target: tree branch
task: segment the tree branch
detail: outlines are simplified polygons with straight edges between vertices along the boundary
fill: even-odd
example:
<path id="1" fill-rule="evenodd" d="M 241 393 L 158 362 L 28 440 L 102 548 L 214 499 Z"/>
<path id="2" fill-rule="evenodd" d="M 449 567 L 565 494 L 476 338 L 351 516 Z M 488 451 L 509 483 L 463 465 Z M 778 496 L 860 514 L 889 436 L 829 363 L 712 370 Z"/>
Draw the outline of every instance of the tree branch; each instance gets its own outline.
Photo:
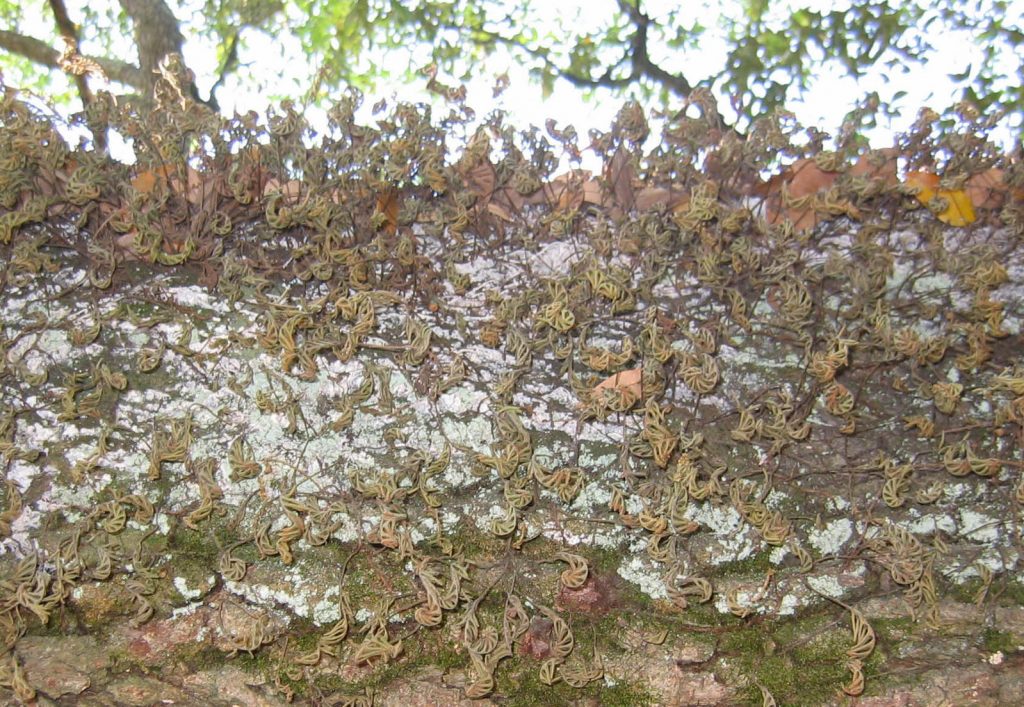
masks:
<path id="1" fill-rule="evenodd" d="M 53 69 L 59 69 L 58 60 L 60 53 L 45 43 L 35 38 L 0 29 L 0 49 L 19 55 L 31 61 Z"/>
<path id="2" fill-rule="evenodd" d="M 579 74 L 561 66 L 551 59 L 547 49 L 529 46 L 518 39 L 481 26 L 469 27 L 452 23 L 439 23 L 438 28 L 469 34 L 470 40 L 479 45 L 490 45 L 499 44 L 523 52 L 533 59 L 542 62 L 547 70 L 579 88 L 591 89 L 598 88 L 624 88 L 641 78 L 647 78 L 686 98 L 694 89 L 685 76 L 669 72 L 651 60 L 648 49 L 648 33 L 652 19 L 640 10 L 640 1 L 618 0 L 619 8 L 637 28 L 620 60 L 612 64 L 598 77 Z M 631 68 L 626 75 L 614 76 L 615 69 L 627 63 Z"/>
<path id="3" fill-rule="evenodd" d="M 627 15 L 637 28 L 632 41 L 633 52 L 632 61 L 634 78 L 646 77 L 665 86 L 683 98 L 687 97 L 692 92 L 693 87 L 683 75 L 670 73 L 650 59 L 648 47 L 648 33 L 651 22 L 650 16 L 640 10 L 640 0 L 635 0 L 635 5 L 631 5 L 627 0 L 618 0 L 619 7 Z"/>
<path id="4" fill-rule="evenodd" d="M 9 31 L 0 29 L 0 49 L 23 57 L 37 64 L 53 69 L 60 70 L 59 59 L 61 53 L 42 41 L 35 38 Z M 136 88 L 141 88 L 142 84 L 141 72 L 137 66 L 126 62 L 102 57 L 85 56 L 85 58 L 96 62 L 112 81 Z"/>
<path id="5" fill-rule="evenodd" d="M 184 40 L 177 20 L 163 0 L 119 0 L 119 3 L 132 22 L 142 81 L 140 87 L 144 96 L 152 99 L 154 87 L 157 80 L 160 61 L 169 54 L 174 53 L 180 54 Z"/>
<path id="6" fill-rule="evenodd" d="M 119 0 L 119 3 L 132 22 L 141 71 L 143 95 L 152 100 L 161 62 L 170 54 L 176 54 L 181 57 L 185 68 L 182 48 L 184 41 L 179 22 L 164 0 Z M 188 84 L 182 86 L 193 100 L 216 110 L 217 104 L 212 94 L 210 100 L 204 100 L 198 94 L 192 72 L 188 70 L 189 78 Z"/>
<path id="7" fill-rule="evenodd" d="M 540 61 L 553 73 L 580 88 L 597 88 L 604 87 L 619 88 L 627 86 L 631 79 L 610 77 L 608 73 L 597 79 L 573 73 L 561 67 L 549 58 L 548 50 L 531 47 L 514 38 L 503 35 L 499 32 L 481 27 L 470 28 L 470 39 L 480 45 L 499 44 L 513 48 L 525 53 L 532 58 Z M 461 32 L 465 32 L 467 28 L 463 25 L 459 25 L 452 23 L 440 23 L 439 28 Z"/>
<path id="8" fill-rule="evenodd" d="M 77 56 L 79 47 L 79 38 L 77 28 L 70 18 L 63 0 L 49 0 L 49 4 L 54 16 L 58 31 L 70 48 Z M 83 109 L 88 107 L 94 97 L 85 74 L 73 73 L 74 80 L 83 104 Z"/>
<path id="9" fill-rule="evenodd" d="M 210 89 L 208 104 L 215 110 L 219 111 L 219 104 L 216 97 L 216 92 L 223 84 L 227 76 L 236 70 L 239 65 L 238 52 L 241 28 L 234 32 L 231 38 L 227 54 L 219 72 L 218 77 Z"/>

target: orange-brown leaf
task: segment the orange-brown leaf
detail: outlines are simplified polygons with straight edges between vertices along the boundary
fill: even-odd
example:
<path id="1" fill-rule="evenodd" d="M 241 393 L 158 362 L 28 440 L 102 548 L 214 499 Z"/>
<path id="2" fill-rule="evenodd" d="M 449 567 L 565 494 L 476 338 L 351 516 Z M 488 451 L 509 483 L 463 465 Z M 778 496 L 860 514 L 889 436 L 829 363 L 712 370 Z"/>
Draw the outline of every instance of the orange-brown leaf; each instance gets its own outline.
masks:
<path id="1" fill-rule="evenodd" d="M 375 209 L 376 213 L 385 215 L 385 220 L 382 228 L 389 233 L 395 233 L 397 229 L 399 208 L 399 194 L 397 190 L 390 189 L 378 196 Z"/>
<path id="2" fill-rule="evenodd" d="M 513 219 L 512 215 L 506 207 L 498 203 L 492 202 L 487 205 L 487 212 L 506 222 L 511 222 Z"/>
<path id="3" fill-rule="evenodd" d="M 608 377 L 595 386 L 595 392 L 607 389 L 619 389 L 627 391 L 630 395 L 638 399 L 642 396 L 642 368 L 638 368 L 640 367 L 619 372 Z"/>
<path id="4" fill-rule="evenodd" d="M 827 215 L 817 213 L 814 205 L 797 206 L 787 203 L 817 194 L 831 188 L 838 177 L 840 173 L 822 170 L 812 159 L 799 159 L 784 172 L 781 179 L 773 177 L 764 187 L 768 196 L 767 207 L 767 220 L 771 223 L 778 223 L 787 218 L 798 231 L 812 228 Z"/>
<path id="5" fill-rule="evenodd" d="M 910 186 L 918 189 L 917 198 L 925 204 L 935 196 L 940 181 L 938 175 L 926 172 L 917 171 L 907 172 L 905 179 L 905 183 Z"/>
<path id="6" fill-rule="evenodd" d="M 973 206 L 977 209 L 993 209 L 1001 207 L 1005 201 L 1008 188 L 1004 181 L 1004 171 L 997 168 L 990 168 L 984 172 L 973 175 L 967 180 L 965 190 Z"/>
<path id="7" fill-rule="evenodd" d="M 584 170 L 572 170 L 559 176 L 544 184 L 542 188 L 526 199 L 526 203 L 546 203 L 557 212 L 564 213 L 576 210 L 584 203 L 584 185 L 591 177 L 591 172 Z"/>
<path id="8" fill-rule="evenodd" d="M 790 168 L 792 177 L 788 182 L 788 192 L 791 198 L 799 198 L 831 188 L 840 173 L 830 172 L 820 169 L 812 159 L 802 159 L 795 162 Z"/>
<path id="9" fill-rule="evenodd" d="M 131 184 L 136 191 L 147 194 L 152 192 L 158 183 L 166 183 L 169 177 L 173 174 L 174 170 L 172 166 L 168 165 L 163 165 L 139 173 L 132 179 Z"/>
<path id="10" fill-rule="evenodd" d="M 873 180 L 881 180 L 887 185 L 893 185 L 898 183 L 897 170 L 897 160 L 899 153 L 894 147 L 877 150 L 871 150 L 863 154 L 849 170 L 850 176 L 864 176 Z"/>

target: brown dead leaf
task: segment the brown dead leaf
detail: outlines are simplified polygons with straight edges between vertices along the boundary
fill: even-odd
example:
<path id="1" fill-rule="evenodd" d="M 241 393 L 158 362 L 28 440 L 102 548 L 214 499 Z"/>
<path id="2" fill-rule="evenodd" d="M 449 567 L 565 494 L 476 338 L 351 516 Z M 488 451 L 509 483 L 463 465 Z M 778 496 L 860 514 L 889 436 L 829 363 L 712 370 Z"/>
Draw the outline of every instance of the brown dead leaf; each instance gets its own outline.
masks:
<path id="1" fill-rule="evenodd" d="M 510 222 L 513 220 L 515 214 L 519 214 L 525 202 L 524 197 L 511 187 L 506 186 L 500 189 L 493 194 L 488 205 L 488 211 L 498 217 Z"/>
<path id="2" fill-rule="evenodd" d="M 850 176 L 864 176 L 873 180 L 881 180 L 888 186 L 898 184 L 897 169 L 897 160 L 900 153 L 894 147 L 877 150 L 870 150 L 862 155 L 849 171 Z"/>
<path id="3" fill-rule="evenodd" d="M 970 201 L 976 209 L 993 209 L 1001 207 L 1005 201 L 1008 189 L 1004 181 L 1004 171 L 997 168 L 990 168 L 984 172 L 973 175 L 968 179 L 965 188 L 966 193 Z"/>
<path id="4" fill-rule="evenodd" d="M 221 274 L 221 270 L 210 262 L 208 257 L 197 258 L 200 262 L 201 272 L 198 278 L 198 284 L 212 291 L 216 288 Z"/>
<path id="5" fill-rule="evenodd" d="M 506 222 L 511 222 L 513 219 L 511 212 L 505 207 L 500 204 L 491 202 L 493 203 L 488 203 L 487 208 L 488 213 Z"/>
<path id="6" fill-rule="evenodd" d="M 610 376 L 599 383 L 594 389 L 595 393 L 607 389 L 619 389 L 624 391 L 631 397 L 638 399 L 642 396 L 642 368 L 635 368 L 619 372 Z"/>
<path id="7" fill-rule="evenodd" d="M 830 172 L 820 169 L 812 159 L 801 159 L 794 163 L 790 168 L 791 177 L 788 181 L 788 191 L 791 198 L 799 198 L 829 189 L 833 185 L 839 174 L 838 172 Z"/>
<path id="8" fill-rule="evenodd" d="M 375 214 L 383 214 L 385 218 L 384 224 L 380 227 L 388 233 L 394 233 L 397 231 L 400 196 L 398 191 L 393 189 L 389 189 L 378 196 L 375 208 Z"/>
<path id="9" fill-rule="evenodd" d="M 302 182 L 298 180 L 293 180 L 283 183 L 279 180 L 275 178 L 271 178 L 266 181 L 263 191 L 263 196 L 265 197 L 276 192 L 283 196 L 283 202 L 287 205 L 294 205 L 299 202 L 302 194 Z"/>
<path id="10" fill-rule="evenodd" d="M 478 204 L 483 205 L 489 202 L 494 192 L 496 184 L 496 172 L 494 166 L 487 160 L 483 160 L 478 164 L 466 173 L 464 178 L 468 189 L 478 197 Z"/>
<path id="11" fill-rule="evenodd" d="M 611 159 L 605 166 L 603 175 L 613 199 L 613 204 L 624 211 L 628 211 L 635 206 L 635 195 L 633 183 L 636 175 L 632 159 L 628 151 L 620 146 L 615 152 Z"/>
<path id="12" fill-rule="evenodd" d="M 647 187 L 637 192 L 635 196 L 635 204 L 638 210 L 645 211 L 657 207 L 664 207 L 668 205 L 670 201 L 672 193 L 670 189 L 659 187 Z"/>
<path id="13" fill-rule="evenodd" d="M 589 179 L 583 185 L 583 201 L 592 204 L 599 206 L 603 206 L 607 205 L 606 201 L 604 197 L 604 192 L 599 182 L 595 179 Z"/>
<path id="14" fill-rule="evenodd" d="M 588 170 L 572 170 L 553 179 L 536 192 L 526 199 L 526 203 L 545 203 L 557 211 L 564 213 L 576 210 L 583 204 L 584 196 L 584 190 L 583 186 L 592 176 Z"/>
<path id="15" fill-rule="evenodd" d="M 793 228 L 797 231 L 803 231 L 813 229 L 823 218 L 812 208 L 803 208 L 801 209 L 786 209 L 784 213 L 786 218 L 793 224 Z"/>
<path id="16" fill-rule="evenodd" d="M 115 245 L 120 249 L 127 260 L 140 260 L 134 249 L 134 241 L 138 233 L 135 228 L 119 236 L 115 240 Z"/>
<path id="17" fill-rule="evenodd" d="M 635 205 L 638 211 L 645 211 L 656 208 L 667 208 L 671 211 L 685 210 L 689 203 L 689 194 L 682 189 L 672 187 L 668 188 L 658 187 L 647 187 L 635 193 Z"/>
<path id="18" fill-rule="evenodd" d="M 781 180 L 772 179 L 765 185 L 768 194 L 767 209 L 767 218 L 770 223 L 778 223 L 787 218 L 797 230 L 811 229 L 825 216 L 817 212 L 814 202 L 814 196 L 831 188 L 840 173 L 825 171 L 818 167 L 813 159 L 799 159 L 783 173 Z"/>
<path id="19" fill-rule="evenodd" d="M 750 185 L 748 195 L 752 197 L 758 197 L 764 199 L 778 194 L 788 175 L 788 170 L 782 173 L 773 175 L 766 180 L 757 180 Z"/>
<path id="20" fill-rule="evenodd" d="M 142 171 L 135 176 L 131 181 L 133 188 L 140 193 L 148 194 L 152 192 L 158 184 L 167 184 L 169 179 L 172 178 L 175 170 L 171 165 L 162 165 L 151 169 Z"/>
<path id="21" fill-rule="evenodd" d="M 215 180 L 209 175 L 201 173 L 192 167 L 187 167 L 187 178 L 188 188 L 185 195 L 187 200 L 194 205 L 209 204 L 215 192 L 216 188 Z"/>

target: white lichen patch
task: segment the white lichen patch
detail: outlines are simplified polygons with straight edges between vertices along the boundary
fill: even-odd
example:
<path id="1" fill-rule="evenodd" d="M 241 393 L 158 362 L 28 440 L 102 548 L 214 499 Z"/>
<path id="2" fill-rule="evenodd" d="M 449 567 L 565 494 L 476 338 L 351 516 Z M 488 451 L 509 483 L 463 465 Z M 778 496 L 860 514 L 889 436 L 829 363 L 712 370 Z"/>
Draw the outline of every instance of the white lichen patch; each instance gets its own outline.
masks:
<path id="1" fill-rule="evenodd" d="M 830 496 L 826 501 L 825 508 L 831 512 L 840 512 L 849 510 L 851 503 L 846 499 L 840 496 Z"/>
<path id="2" fill-rule="evenodd" d="M 745 610 L 751 613 L 767 614 L 770 608 L 761 602 L 761 593 L 755 587 L 736 587 L 734 592 L 731 587 L 727 591 L 721 590 L 714 596 L 714 605 L 717 611 L 722 614 L 733 613 L 728 598 L 732 597 L 735 608 Z"/>
<path id="3" fill-rule="evenodd" d="M 961 509 L 959 513 L 959 532 L 960 536 L 975 542 L 988 543 L 996 543 L 1000 537 L 1003 521 L 985 514 L 969 509 Z"/>
<path id="4" fill-rule="evenodd" d="M 249 602 L 260 606 L 271 607 L 278 605 L 286 605 L 294 615 L 307 618 L 315 622 L 318 615 L 334 616 L 330 609 L 320 605 L 331 598 L 330 591 L 337 591 L 337 585 L 325 584 L 320 576 L 320 570 L 301 563 L 297 564 L 284 573 L 279 584 L 272 585 L 249 581 L 226 581 L 224 586 L 230 592 L 244 598 Z"/>
<path id="5" fill-rule="evenodd" d="M 957 529 L 957 524 L 953 517 L 947 514 L 942 514 L 930 513 L 904 523 L 903 525 L 911 532 L 918 535 L 925 535 L 941 531 L 952 535 L 956 533 Z"/>
<path id="6" fill-rule="evenodd" d="M 204 595 L 205 591 L 201 588 L 190 588 L 187 578 L 180 576 L 176 576 L 173 580 L 173 584 L 181 596 L 190 602 Z M 207 588 L 213 585 L 215 580 L 213 576 L 206 578 L 206 584 Z"/>
<path id="7" fill-rule="evenodd" d="M 537 529 L 531 528 L 531 532 L 539 532 L 543 537 L 570 547 L 588 546 L 612 548 L 618 545 L 621 540 L 621 536 L 613 530 L 609 531 L 596 530 L 582 534 L 573 532 L 562 523 L 546 522 Z"/>
<path id="8" fill-rule="evenodd" d="M 719 506 L 709 502 L 689 504 L 683 517 L 698 523 L 711 532 L 712 540 L 707 544 L 703 554 L 710 565 L 719 565 L 748 558 L 756 551 L 757 546 L 751 536 L 752 532 L 740 515 L 732 506 Z M 702 539 L 706 533 L 701 533 Z"/>
<path id="9" fill-rule="evenodd" d="M 573 243 L 559 240 L 542 246 L 530 259 L 531 267 L 535 275 L 542 277 L 556 277 L 563 276 L 569 272 L 573 264 L 580 261 L 583 257 L 577 245 Z"/>
<path id="10" fill-rule="evenodd" d="M 570 507 L 573 512 L 586 515 L 592 513 L 597 507 L 607 505 L 612 498 L 612 494 L 606 483 L 599 481 L 594 481 L 586 484 L 574 500 Z"/>
<path id="11" fill-rule="evenodd" d="M 477 516 L 475 520 L 475 524 L 478 530 L 485 532 L 490 532 L 490 527 L 492 522 L 505 518 L 507 510 L 503 506 L 495 504 L 491 506 L 483 513 Z"/>
<path id="12" fill-rule="evenodd" d="M 807 532 L 808 541 L 823 557 L 837 554 L 853 535 L 854 529 L 853 522 L 847 518 L 839 518 L 826 523 L 822 529 L 813 528 Z"/>
<path id="13" fill-rule="evenodd" d="M 807 583 L 815 590 L 821 594 L 835 598 L 841 598 L 846 592 L 846 590 L 837 577 L 827 575 L 807 576 Z"/>
<path id="14" fill-rule="evenodd" d="M 639 557 L 633 557 L 620 564 L 617 570 L 617 574 L 626 580 L 638 586 L 641 591 L 654 599 L 668 599 L 668 594 L 661 575 L 653 564 Z"/>
<path id="15" fill-rule="evenodd" d="M 322 599 L 313 606 L 312 610 L 311 619 L 314 624 L 318 626 L 322 626 L 336 622 L 342 617 L 342 612 L 340 600 L 341 590 L 336 585 L 327 589 L 324 593 Z"/>

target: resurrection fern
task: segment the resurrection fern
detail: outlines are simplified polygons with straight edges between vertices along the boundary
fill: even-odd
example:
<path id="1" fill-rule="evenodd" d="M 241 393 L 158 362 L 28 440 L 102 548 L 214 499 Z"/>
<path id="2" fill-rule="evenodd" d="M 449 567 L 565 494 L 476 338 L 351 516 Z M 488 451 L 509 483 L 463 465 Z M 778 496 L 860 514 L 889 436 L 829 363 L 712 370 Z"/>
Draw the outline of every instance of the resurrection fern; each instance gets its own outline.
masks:
<path id="1" fill-rule="evenodd" d="M 174 619 L 181 579 L 204 582 L 195 611 L 225 600 L 250 611 L 241 625 L 218 626 L 211 639 L 228 657 L 247 652 L 268 666 L 283 693 L 361 669 L 366 689 L 338 700 L 369 704 L 373 681 L 443 658 L 445 683 L 469 699 L 506 699 L 511 685 L 539 682 L 550 700 L 592 699 L 623 675 L 614 658 L 620 633 L 604 619 L 661 622 L 648 633 L 674 636 L 680 619 L 724 639 L 812 592 L 816 581 L 879 566 L 900 589 L 914 617 L 938 626 L 945 582 L 972 564 L 982 584 L 971 599 L 991 603 L 1011 568 L 994 566 L 978 530 L 922 532 L 921 513 L 956 518 L 969 498 L 994 509 L 990 535 L 1004 543 L 1024 496 L 1019 444 L 1024 415 L 1024 378 L 1012 343 L 1023 312 L 1011 289 L 1020 273 L 1022 163 L 994 157 L 981 135 L 934 136 L 925 115 L 903 141 L 907 154 L 862 150 L 845 134 L 833 145 L 781 114 L 758 120 L 742 140 L 684 112 L 664 124 L 660 142 L 643 149 L 653 125 L 635 102 L 584 147 L 569 127 L 517 131 L 496 113 L 473 125 L 457 90 L 444 116 L 417 105 L 382 106 L 364 126 L 357 93 L 342 95 L 318 133 L 293 102 L 256 115 L 215 116 L 177 89 L 172 72 L 160 77 L 155 124 L 103 93 L 92 107 L 135 146 L 136 163 L 128 168 L 85 146 L 69 147 L 48 119 L 10 90 L 0 100 L 0 285 L 12 313 L 0 322 L 0 450 L 4 471 L 0 535 L 9 550 L 0 569 L 0 683 L 24 702 L 35 694 L 15 651 L 26 632 L 68 629 L 63 609 L 98 583 L 129 626 Z M 859 609 L 844 605 L 852 621 L 845 693 L 859 696 L 874 670 L 876 634 Z M 254 587 L 318 591 L 315 633 L 284 627 L 285 602 L 265 601 Z M 972 223 L 952 224 L 949 208 L 994 167 L 1002 170 Z M 802 697 L 753 669 L 730 683 L 759 689 L 764 705 Z M 572 169 L 585 153 L 602 161 L 600 175 Z M 899 177 L 896 156 L 935 179 Z M 707 660 L 724 675 L 737 663 L 717 654 Z M 690 103 L 710 113 L 709 93 L 695 91 Z"/>

